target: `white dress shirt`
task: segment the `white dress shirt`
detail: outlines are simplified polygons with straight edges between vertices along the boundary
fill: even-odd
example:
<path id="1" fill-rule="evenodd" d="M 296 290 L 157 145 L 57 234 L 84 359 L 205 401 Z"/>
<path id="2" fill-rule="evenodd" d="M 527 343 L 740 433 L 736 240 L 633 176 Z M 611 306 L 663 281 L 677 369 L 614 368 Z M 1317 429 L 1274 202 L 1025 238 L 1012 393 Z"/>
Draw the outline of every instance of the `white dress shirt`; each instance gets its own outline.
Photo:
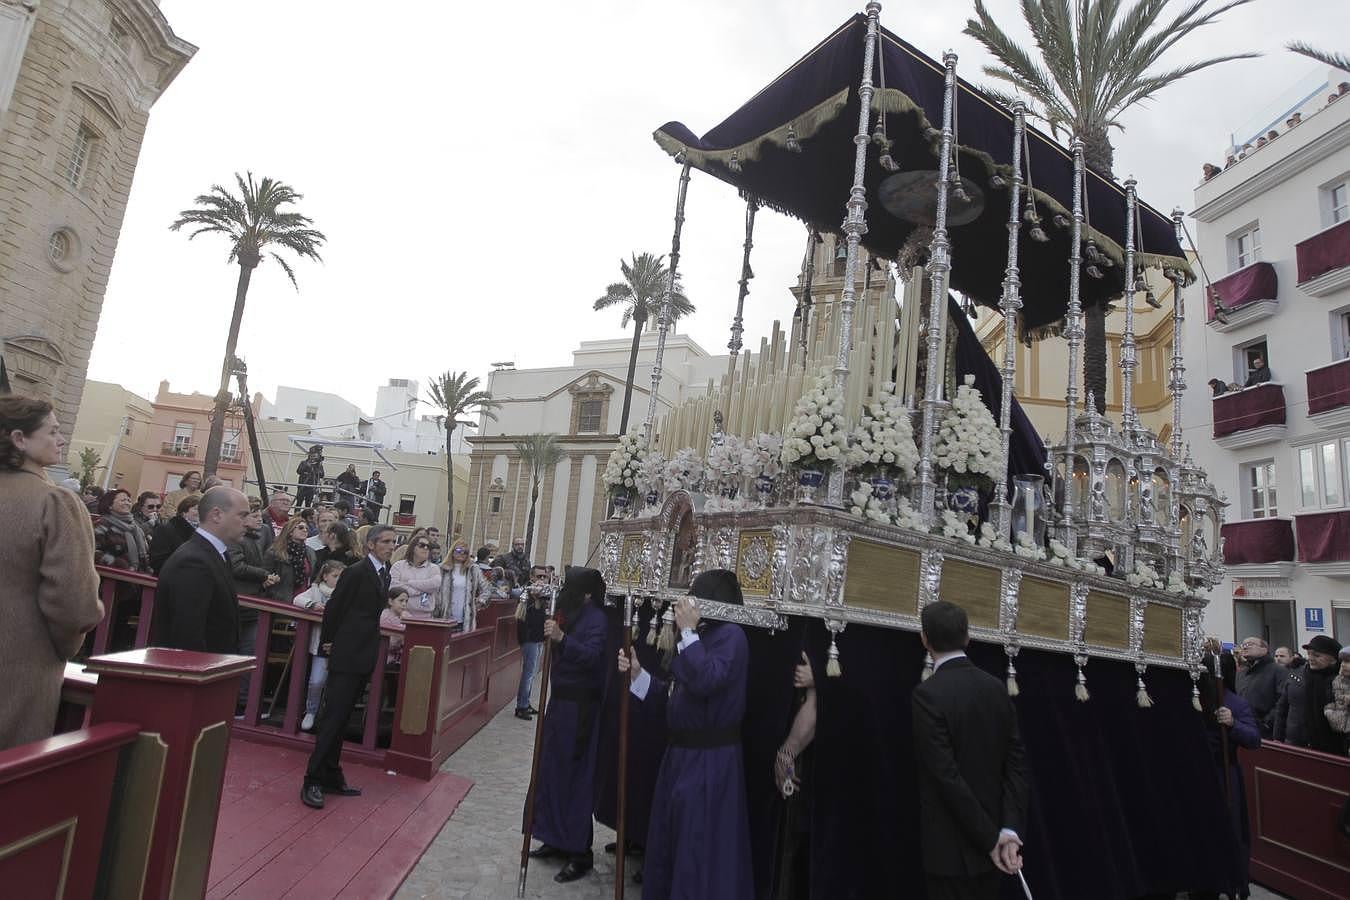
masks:
<path id="1" fill-rule="evenodd" d="M 227 549 L 225 543 L 213 534 L 197 526 L 196 533 L 208 541 L 223 558 L 227 558 Z"/>

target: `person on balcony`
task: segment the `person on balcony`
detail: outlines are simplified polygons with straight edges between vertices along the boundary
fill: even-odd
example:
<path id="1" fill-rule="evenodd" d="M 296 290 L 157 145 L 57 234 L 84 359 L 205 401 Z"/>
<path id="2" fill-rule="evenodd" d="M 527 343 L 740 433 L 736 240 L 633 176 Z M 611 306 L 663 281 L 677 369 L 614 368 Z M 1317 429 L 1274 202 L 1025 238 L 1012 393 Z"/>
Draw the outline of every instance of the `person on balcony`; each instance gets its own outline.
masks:
<path id="1" fill-rule="evenodd" d="M 386 607 L 390 584 L 389 559 L 397 542 L 396 534 L 391 526 L 377 525 L 370 528 L 363 547 L 367 555 L 361 562 L 343 571 L 325 609 L 321 628 L 320 653 L 328 657 L 328 682 L 313 753 L 310 757 L 301 792 L 302 803 L 313 808 L 323 809 L 325 793 L 352 796 L 360 795 L 361 790 L 347 783 L 340 764 L 343 735 L 350 717 L 375 666 L 380 648 L 380 616 Z"/>
<path id="2" fill-rule="evenodd" d="M 1217 378 L 1211 378 L 1207 383 L 1210 387 L 1212 391 L 1212 396 L 1217 397 L 1227 393 L 1227 385 L 1221 380 Z"/>
<path id="3" fill-rule="evenodd" d="M 116 568 L 140 572 L 149 571 L 149 548 L 143 532 L 132 516 L 133 501 L 129 492 L 121 488 L 116 488 L 104 493 L 98 504 L 99 522 L 94 528 L 96 553 L 99 564 Z"/>
<path id="4" fill-rule="evenodd" d="M 164 498 L 164 509 L 172 511 L 178 508 L 179 503 L 189 495 L 199 495 L 203 492 L 201 472 L 191 471 L 180 477 L 179 488 L 167 494 Z"/>
<path id="5" fill-rule="evenodd" d="M 365 507 L 367 516 L 372 523 L 377 522 L 387 491 L 387 484 L 382 481 L 380 472 L 376 469 L 367 481 L 361 483 L 360 490 L 365 496 Z"/>
<path id="6" fill-rule="evenodd" d="M 0 751 L 51 736 L 55 726 L 66 662 L 80 650 L 86 634 L 100 622 L 104 611 L 99 598 L 99 578 L 94 566 L 94 539 L 89 515 L 78 495 L 51 483 L 44 468 L 61 464 L 66 441 L 50 403 L 12 394 L 0 396 L 0 520 L 10 532 L 0 551 L 0 678 L 7 688 L 0 696 Z"/>
<path id="7" fill-rule="evenodd" d="M 1271 371 L 1262 356 L 1257 356 L 1252 359 L 1250 372 L 1244 384 L 1247 388 L 1270 382 L 1272 377 Z"/>
<path id="8" fill-rule="evenodd" d="M 246 531 L 249 506 L 246 496 L 235 489 L 219 486 L 206 491 L 197 507 L 200 522 L 194 534 L 177 549 L 165 564 L 159 576 L 152 630 L 153 646 L 222 654 L 235 654 L 239 646 L 239 603 L 227 557 L 227 545 L 238 542 Z"/>
<path id="9" fill-rule="evenodd" d="M 393 562 L 391 572 L 392 586 L 405 588 L 408 595 L 408 607 L 424 615 L 430 615 L 437 604 L 442 584 L 442 569 L 430 561 L 430 543 L 428 537 L 422 536 L 410 542 L 404 559 Z"/>
<path id="10" fill-rule="evenodd" d="M 175 513 L 172 517 L 159 523 L 154 530 L 150 542 L 150 567 L 157 576 L 162 570 L 164 565 L 176 549 L 193 535 L 199 523 L 198 508 L 200 494 L 188 494 L 182 498 L 174 509 Z"/>
<path id="11" fill-rule="evenodd" d="M 347 504 L 348 510 L 352 509 L 356 503 L 356 496 L 360 486 L 360 479 L 357 473 L 355 464 L 349 464 L 345 470 L 337 476 L 336 481 L 339 488 L 339 499 Z"/>
<path id="12" fill-rule="evenodd" d="M 296 595 L 308 589 L 316 572 L 316 557 L 306 544 L 308 530 L 303 520 L 296 516 L 281 527 L 266 554 L 266 564 L 269 571 L 278 577 L 271 586 L 267 596 L 278 602 L 290 603 Z"/>
<path id="13" fill-rule="evenodd" d="M 322 447 L 317 445 L 310 447 L 306 459 L 301 461 L 296 470 L 300 487 L 297 492 L 296 502 L 298 506 L 304 507 L 312 504 L 315 494 L 317 484 L 324 478 Z"/>

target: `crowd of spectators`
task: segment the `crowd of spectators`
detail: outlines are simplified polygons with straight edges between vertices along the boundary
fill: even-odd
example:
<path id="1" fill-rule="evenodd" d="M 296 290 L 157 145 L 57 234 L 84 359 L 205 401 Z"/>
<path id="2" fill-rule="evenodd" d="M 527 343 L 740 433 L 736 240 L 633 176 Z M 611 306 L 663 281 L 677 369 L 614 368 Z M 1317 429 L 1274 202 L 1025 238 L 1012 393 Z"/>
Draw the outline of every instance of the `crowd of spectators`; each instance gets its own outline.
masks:
<path id="1" fill-rule="evenodd" d="M 1250 706 L 1259 726 L 1262 738 L 1343 756 L 1350 752 L 1350 647 L 1344 648 L 1329 635 L 1315 635 L 1302 648 L 1306 657 L 1282 645 L 1271 652 L 1268 642 L 1259 637 L 1248 637 L 1232 649 L 1237 666 L 1236 691 Z"/>

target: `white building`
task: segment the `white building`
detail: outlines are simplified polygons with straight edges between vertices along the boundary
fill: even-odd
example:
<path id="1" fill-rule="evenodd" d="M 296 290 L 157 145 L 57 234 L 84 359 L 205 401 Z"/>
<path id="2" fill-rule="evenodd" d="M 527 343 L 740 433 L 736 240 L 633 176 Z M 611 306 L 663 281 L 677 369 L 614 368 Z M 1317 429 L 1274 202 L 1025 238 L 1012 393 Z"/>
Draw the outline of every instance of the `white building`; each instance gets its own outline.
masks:
<path id="1" fill-rule="evenodd" d="M 274 403 L 263 398 L 259 416 L 261 420 L 296 424 L 307 430 L 333 439 L 375 441 L 372 417 L 363 412 L 359 406 L 335 394 L 303 388 L 278 386 Z"/>
<path id="2" fill-rule="evenodd" d="M 390 378 L 387 384 L 377 389 L 374 419 L 375 439 L 391 448 L 411 453 L 439 453 L 445 444 L 444 430 L 433 415 L 418 415 L 418 405 L 426 399 L 419 392 L 419 381 L 405 378 Z M 454 435 L 454 451 L 456 455 L 469 453 L 469 446 L 465 443 L 464 428 L 458 428 Z"/>
<path id="3" fill-rule="evenodd" d="M 1185 436 L 1195 459 L 1230 502 L 1223 534 L 1228 573 L 1207 610 L 1207 629 L 1225 638 L 1264 636 L 1274 644 L 1300 645 L 1319 632 L 1350 642 L 1350 84 L 1350 74 L 1323 69 L 1324 77 L 1313 78 L 1236 135 L 1236 145 L 1225 167 L 1206 166 L 1206 181 L 1196 189 L 1196 237 L 1200 258 L 1222 307 L 1216 312 L 1198 283 L 1191 294 L 1183 339 L 1189 390 L 1184 405 Z M 1258 356 L 1269 363 L 1271 382 L 1212 397 L 1207 380 L 1244 385 Z"/>

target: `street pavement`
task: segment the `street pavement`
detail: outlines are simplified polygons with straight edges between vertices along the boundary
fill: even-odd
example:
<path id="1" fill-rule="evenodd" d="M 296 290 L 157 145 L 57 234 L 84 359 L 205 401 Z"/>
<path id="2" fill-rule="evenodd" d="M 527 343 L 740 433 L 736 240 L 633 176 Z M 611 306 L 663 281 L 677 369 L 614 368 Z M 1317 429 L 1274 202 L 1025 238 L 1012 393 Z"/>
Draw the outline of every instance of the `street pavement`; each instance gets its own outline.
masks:
<path id="1" fill-rule="evenodd" d="M 510 703 L 442 766 L 446 771 L 473 779 L 474 786 L 396 894 L 396 900 L 503 900 L 516 897 L 521 837 L 520 825 L 533 747 L 534 724 L 515 719 Z M 614 831 L 597 824 L 595 832 L 595 869 L 581 880 L 561 886 L 552 880 L 560 864 L 554 861 L 531 861 L 525 897 L 564 900 L 602 900 L 613 897 L 614 857 L 603 852 L 604 845 L 614 840 Z M 1283 900 L 1283 896 L 1253 884 L 1251 900 Z M 641 900 L 641 887 L 630 883 L 625 895 L 630 900 Z"/>

